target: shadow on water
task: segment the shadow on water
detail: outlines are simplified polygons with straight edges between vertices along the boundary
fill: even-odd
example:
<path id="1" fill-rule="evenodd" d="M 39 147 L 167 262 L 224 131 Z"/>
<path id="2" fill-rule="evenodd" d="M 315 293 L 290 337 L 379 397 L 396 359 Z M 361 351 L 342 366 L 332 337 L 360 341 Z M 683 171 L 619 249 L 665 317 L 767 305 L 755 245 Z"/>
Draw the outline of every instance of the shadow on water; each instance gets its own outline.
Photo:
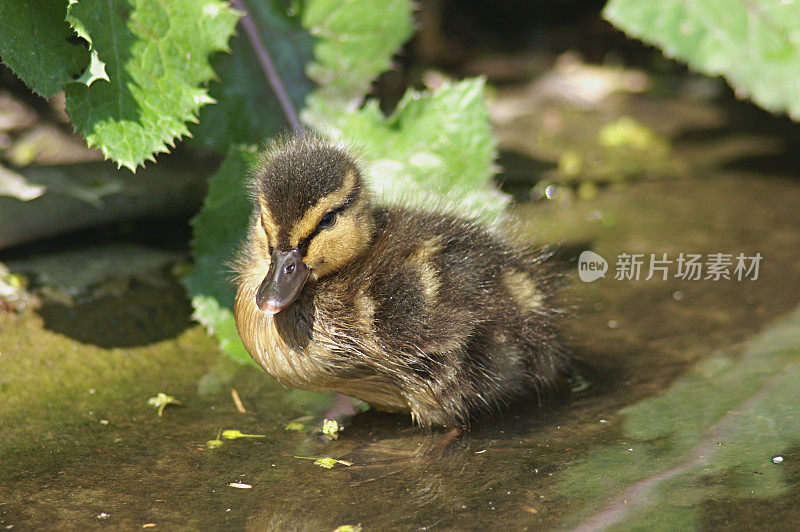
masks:
<path id="1" fill-rule="evenodd" d="M 694 147 L 710 146 L 732 140 L 740 143 L 738 149 L 726 154 L 721 161 L 715 161 L 721 169 L 735 171 L 756 172 L 761 176 L 773 176 L 797 180 L 800 176 L 797 170 L 800 166 L 800 123 L 794 122 L 789 117 L 773 115 L 749 102 L 727 97 L 716 102 L 720 112 L 724 118 L 724 123 L 715 126 L 686 128 L 679 131 L 673 140 L 676 145 L 690 145 Z"/>
<path id="2" fill-rule="evenodd" d="M 504 192 L 511 195 L 516 201 L 524 201 L 529 200 L 531 187 L 542 178 L 545 173 L 554 171 L 558 165 L 527 155 L 512 151 L 505 151 L 501 150 L 498 155 L 497 164 L 500 170 L 494 180 Z"/>
<path id="3" fill-rule="evenodd" d="M 105 348 L 142 346 L 177 336 L 193 324 L 191 317 L 191 306 L 182 287 L 173 278 L 160 288 L 134 282 L 120 297 L 104 296 L 85 303 L 70 305 L 50 301 L 43 304 L 37 313 L 44 319 L 44 328 L 62 334 L 81 342 Z"/>
<path id="4" fill-rule="evenodd" d="M 37 312 L 43 319 L 45 328 L 81 342 L 105 348 L 140 346 L 175 337 L 192 325 L 190 304 L 184 290 L 170 270 L 175 263 L 188 258 L 189 226 L 185 218 L 169 218 L 121 223 L 74 233 L 4 251 L 0 257 L 12 270 L 25 275 L 42 302 Z"/>

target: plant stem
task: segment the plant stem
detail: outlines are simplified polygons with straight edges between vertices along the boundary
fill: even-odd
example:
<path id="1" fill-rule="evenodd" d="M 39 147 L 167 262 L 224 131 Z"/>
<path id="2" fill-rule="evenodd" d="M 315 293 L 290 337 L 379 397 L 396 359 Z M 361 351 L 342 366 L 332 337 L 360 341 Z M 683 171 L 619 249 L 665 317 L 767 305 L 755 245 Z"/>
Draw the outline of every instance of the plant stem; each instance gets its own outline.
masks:
<path id="1" fill-rule="evenodd" d="M 299 119 L 298 114 L 289 96 L 284 83 L 279 74 L 270 55 L 260 38 L 257 27 L 253 21 L 243 0 L 232 0 L 233 6 L 244 14 L 240 21 L 242 25 L 265 75 L 276 97 L 287 120 L 297 135 L 303 137 L 304 131 Z"/>

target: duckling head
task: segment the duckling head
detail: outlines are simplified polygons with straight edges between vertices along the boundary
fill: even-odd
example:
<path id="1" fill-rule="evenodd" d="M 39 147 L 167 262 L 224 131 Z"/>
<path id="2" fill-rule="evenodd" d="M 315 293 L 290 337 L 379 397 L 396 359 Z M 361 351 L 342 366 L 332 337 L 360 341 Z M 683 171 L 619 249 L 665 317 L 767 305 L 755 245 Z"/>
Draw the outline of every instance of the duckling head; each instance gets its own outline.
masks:
<path id="1" fill-rule="evenodd" d="M 255 174 L 252 186 L 255 205 L 251 234 L 256 252 L 268 255 L 269 268 L 256 293 L 256 305 L 265 313 L 276 314 L 289 305 L 298 297 L 306 283 L 330 275 L 360 257 L 369 247 L 373 238 L 374 222 L 370 212 L 370 198 L 355 160 L 344 150 L 313 137 L 304 139 L 295 138 L 276 145 L 264 157 Z"/>

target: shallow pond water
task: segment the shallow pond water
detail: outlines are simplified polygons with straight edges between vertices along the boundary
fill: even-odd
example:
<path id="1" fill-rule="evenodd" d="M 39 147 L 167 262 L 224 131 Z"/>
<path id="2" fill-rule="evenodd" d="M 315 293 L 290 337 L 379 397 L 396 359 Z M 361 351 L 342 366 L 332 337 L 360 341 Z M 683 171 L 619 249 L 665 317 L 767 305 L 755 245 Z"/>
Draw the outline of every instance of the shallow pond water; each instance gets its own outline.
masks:
<path id="1" fill-rule="evenodd" d="M 131 280 L 122 297 L 101 290 L 85 300 L 55 303 L 20 313 L 0 313 L 0 525 L 9 528 L 226 528 L 332 530 L 338 526 L 361 524 L 365 530 L 599 528 L 750 528 L 798 521 L 798 477 L 800 458 L 800 228 L 800 185 L 796 180 L 757 176 L 742 171 L 712 173 L 700 179 L 670 179 L 637 183 L 565 209 L 553 204 L 521 203 L 513 211 L 539 241 L 558 241 L 564 250 L 592 249 L 610 262 L 606 278 L 581 283 L 573 263 L 567 297 L 575 306 L 567 331 L 577 356 L 594 369 L 587 377 L 591 385 L 568 400 L 518 405 L 478 424 L 439 454 L 396 462 L 435 445 L 441 434 L 420 432 L 407 417 L 367 411 L 348 420 L 337 441 L 326 441 L 308 431 L 287 431 L 285 425 L 298 419 L 317 419 L 332 405 L 333 397 L 284 389 L 257 369 L 237 365 L 220 356 L 215 342 L 192 322 L 184 293 L 167 268 Z M 762 254 L 758 280 L 614 280 L 615 263 L 620 253 L 665 253 L 674 258 L 680 253 Z M 233 440 L 214 450 L 206 446 L 225 428 L 265 437 Z M 176 397 L 182 404 L 165 408 L 161 418 L 146 401 L 161 391 Z M 299 457 L 331 457 L 354 463 L 325 469 Z M 236 389 L 247 412 L 238 412 L 230 390 Z"/>

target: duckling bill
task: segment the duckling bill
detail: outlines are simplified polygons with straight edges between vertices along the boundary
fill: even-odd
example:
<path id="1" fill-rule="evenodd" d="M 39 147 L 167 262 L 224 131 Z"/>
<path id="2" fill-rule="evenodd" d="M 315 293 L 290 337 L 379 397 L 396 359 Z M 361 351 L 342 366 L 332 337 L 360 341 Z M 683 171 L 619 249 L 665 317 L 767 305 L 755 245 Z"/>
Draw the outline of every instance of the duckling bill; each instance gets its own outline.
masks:
<path id="1" fill-rule="evenodd" d="M 480 414 L 521 396 L 536 398 L 545 391 L 565 385 L 570 366 L 559 339 L 558 318 L 561 313 L 555 302 L 556 279 L 543 252 L 515 245 L 478 224 L 453 215 L 373 205 L 356 160 L 344 150 L 317 138 L 293 138 L 276 145 L 257 167 L 252 184 L 254 206 L 248 237 L 237 263 L 237 292 L 234 309 L 237 328 L 246 348 L 258 364 L 284 385 L 315 391 L 330 390 L 350 395 L 386 411 L 408 412 L 419 425 L 461 427 Z"/>

